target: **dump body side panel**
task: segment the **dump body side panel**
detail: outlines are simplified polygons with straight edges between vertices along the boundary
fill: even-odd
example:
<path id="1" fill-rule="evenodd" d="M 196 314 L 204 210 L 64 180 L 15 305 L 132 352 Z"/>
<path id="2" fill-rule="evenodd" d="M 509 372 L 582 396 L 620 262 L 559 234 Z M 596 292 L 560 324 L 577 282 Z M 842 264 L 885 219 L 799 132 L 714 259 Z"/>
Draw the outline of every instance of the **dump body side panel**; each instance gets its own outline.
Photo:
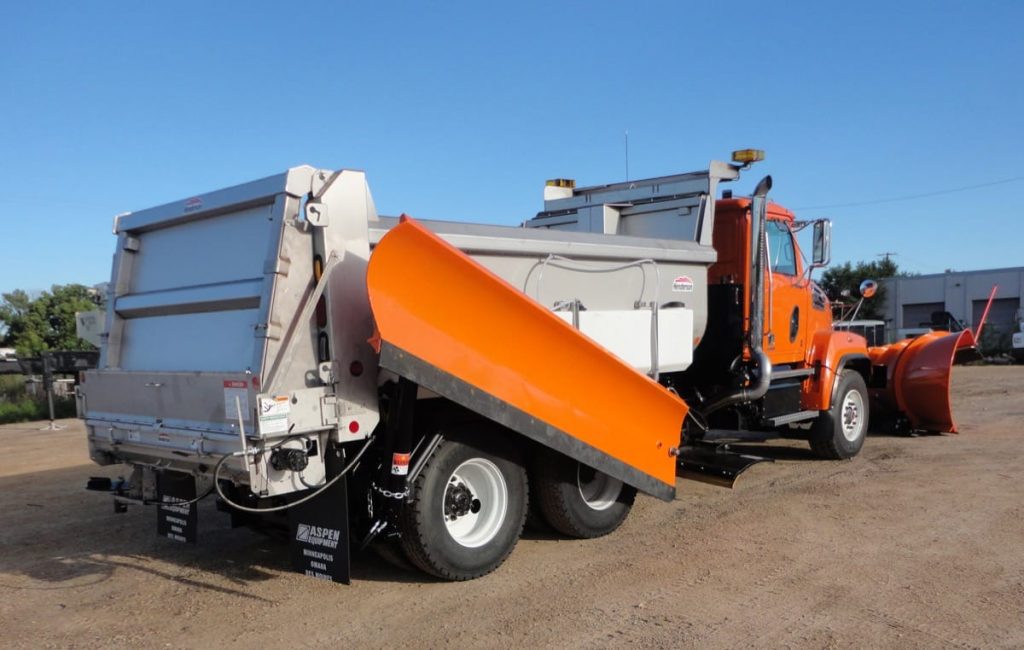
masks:
<path id="1" fill-rule="evenodd" d="M 703 334 L 707 319 L 707 268 L 715 259 L 714 249 L 694 242 L 605 235 L 596 233 L 418 220 L 425 227 L 548 309 L 569 311 L 571 303 L 577 302 L 580 310 L 594 315 L 607 312 L 630 320 L 640 312 L 650 323 L 653 304 L 660 307 L 659 322 L 667 325 L 645 333 L 634 344 L 650 347 L 657 362 L 654 370 L 664 372 L 683 370 L 692 362 L 692 349 Z M 399 222 L 396 218 L 382 217 L 370 227 L 370 244 L 374 246 Z M 580 329 L 586 332 L 588 317 L 581 317 Z M 649 364 L 634 366 L 646 373 L 652 371 Z M 689 312 L 685 318 L 679 318 L 678 310 Z"/>

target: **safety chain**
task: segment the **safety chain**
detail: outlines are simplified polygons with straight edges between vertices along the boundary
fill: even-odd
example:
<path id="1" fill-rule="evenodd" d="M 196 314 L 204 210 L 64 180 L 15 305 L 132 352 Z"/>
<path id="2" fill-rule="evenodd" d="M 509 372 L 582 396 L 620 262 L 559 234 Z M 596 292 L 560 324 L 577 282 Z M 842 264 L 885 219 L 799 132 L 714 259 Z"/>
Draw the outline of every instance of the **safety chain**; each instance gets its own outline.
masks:
<path id="1" fill-rule="evenodd" d="M 408 488 L 400 492 L 393 492 L 383 488 L 381 488 L 374 483 L 371 483 L 371 488 L 386 498 L 393 499 L 405 499 L 409 494 Z"/>

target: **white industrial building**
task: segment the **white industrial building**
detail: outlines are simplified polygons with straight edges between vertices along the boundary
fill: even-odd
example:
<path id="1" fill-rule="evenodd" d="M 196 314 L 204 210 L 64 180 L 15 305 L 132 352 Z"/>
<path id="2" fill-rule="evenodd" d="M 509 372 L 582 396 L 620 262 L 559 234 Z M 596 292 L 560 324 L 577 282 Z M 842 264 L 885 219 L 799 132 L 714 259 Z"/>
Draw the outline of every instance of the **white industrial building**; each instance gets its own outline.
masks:
<path id="1" fill-rule="evenodd" d="M 905 331 L 927 326 L 934 312 L 948 312 L 967 327 L 974 328 L 980 320 L 993 287 L 997 284 L 998 290 L 986 322 L 983 338 L 989 345 L 1009 349 L 1012 332 L 1017 331 L 1021 307 L 1024 300 L 1024 267 L 1005 268 L 888 278 L 882 281 L 885 288 L 884 307 L 886 323 L 892 339 L 901 338 Z"/>

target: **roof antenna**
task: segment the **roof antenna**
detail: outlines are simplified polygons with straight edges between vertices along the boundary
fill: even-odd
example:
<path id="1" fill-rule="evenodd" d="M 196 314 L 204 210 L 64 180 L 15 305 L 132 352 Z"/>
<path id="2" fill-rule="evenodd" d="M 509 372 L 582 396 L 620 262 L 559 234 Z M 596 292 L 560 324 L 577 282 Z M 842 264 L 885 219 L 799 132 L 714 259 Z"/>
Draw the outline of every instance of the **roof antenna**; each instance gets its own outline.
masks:
<path id="1" fill-rule="evenodd" d="M 624 132 L 625 156 L 625 179 L 628 183 L 629 179 L 629 146 L 628 129 Z"/>

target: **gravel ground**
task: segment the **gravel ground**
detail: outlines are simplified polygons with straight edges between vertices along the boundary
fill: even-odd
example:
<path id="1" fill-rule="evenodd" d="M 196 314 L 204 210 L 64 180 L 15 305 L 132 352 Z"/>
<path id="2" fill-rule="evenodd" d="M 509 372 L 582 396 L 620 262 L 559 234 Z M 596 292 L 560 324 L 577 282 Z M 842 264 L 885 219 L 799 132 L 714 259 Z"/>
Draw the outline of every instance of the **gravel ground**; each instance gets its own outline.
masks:
<path id="1" fill-rule="evenodd" d="M 155 537 L 155 511 L 138 507 L 114 515 L 108 497 L 82 490 L 88 475 L 117 476 L 119 468 L 100 468 L 88 462 L 83 427 L 73 419 L 63 431 L 39 431 L 41 424 L 0 426 L 0 616 L 4 647 L 174 647 L 357 646 L 550 647 L 739 647 L 1023 647 L 1024 639 L 1024 367 L 962 367 L 955 370 L 953 394 L 960 435 L 915 437 L 871 436 L 859 458 L 845 462 L 816 461 L 798 442 L 758 448 L 778 461 L 753 467 L 732 491 L 682 480 L 673 504 L 641 497 L 624 527 L 604 539 L 577 542 L 529 533 L 498 572 L 470 583 L 448 584 L 390 567 L 372 555 L 356 555 L 351 587 L 315 581 L 289 572 L 286 546 L 264 535 L 228 527 L 227 518 L 203 502 L 199 546 L 181 545 Z"/>

